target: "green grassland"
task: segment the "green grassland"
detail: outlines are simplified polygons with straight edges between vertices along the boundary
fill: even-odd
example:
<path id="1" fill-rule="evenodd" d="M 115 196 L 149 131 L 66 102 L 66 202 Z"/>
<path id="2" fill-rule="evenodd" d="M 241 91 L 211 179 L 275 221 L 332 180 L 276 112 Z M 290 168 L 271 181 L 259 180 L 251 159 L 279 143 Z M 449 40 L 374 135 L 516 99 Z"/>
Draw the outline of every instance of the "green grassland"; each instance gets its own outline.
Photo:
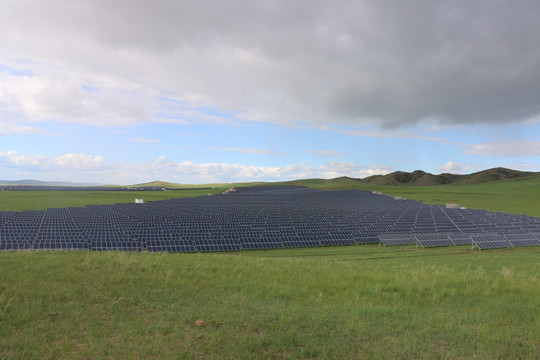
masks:
<path id="1" fill-rule="evenodd" d="M 539 359 L 540 352 L 540 248 L 510 249 L 502 251 L 471 252 L 469 247 L 433 249 L 417 249 L 411 246 L 386 248 L 373 245 L 344 247 L 241 252 L 235 253 L 190 254 L 67 252 L 0 252 L 0 359 L 81 359 L 85 358 L 126 359 L 194 359 L 315 359 L 415 358 L 436 359 Z M 196 326 L 196 320 L 204 320 L 204 326 Z"/>
<path id="2" fill-rule="evenodd" d="M 419 187 L 397 186 L 374 187 L 374 189 L 390 195 L 397 195 L 416 200 L 434 204 L 458 203 L 468 208 L 479 209 L 540 217 L 540 178 L 533 178 L 531 179 L 521 179 L 505 180 L 481 184 L 469 185 L 464 185 L 454 184 L 448 185 Z"/>
<path id="3" fill-rule="evenodd" d="M 141 198 L 146 201 L 150 201 L 201 196 L 206 196 L 209 194 L 215 194 L 223 192 L 226 188 L 211 188 L 213 189 L 190 190 L 158 191 L 0 191 L 0 211 L 42 210 L 49 208 L 79 207 L 89 205 L 96 205 L 120 203 L 133 203 L 136 198 Z"/>
<path id="4" fill-rule="evenodd" d="M 393 196 L 399 196 L 427 203 L 443 205 L 447 203 L 458 203 L 468 208 L 511 213 L 540 217 L 540 177 L 496 181 L 487 183 L 468 185 L 457 184 L 430 186 L 391 186 L 373 185 L 345 178 L 334 180 L 311 180 L 291 182 L 293 184 L 301 185 L 324 190 L 337 190 L 351 188 L 381 192 Z"/>

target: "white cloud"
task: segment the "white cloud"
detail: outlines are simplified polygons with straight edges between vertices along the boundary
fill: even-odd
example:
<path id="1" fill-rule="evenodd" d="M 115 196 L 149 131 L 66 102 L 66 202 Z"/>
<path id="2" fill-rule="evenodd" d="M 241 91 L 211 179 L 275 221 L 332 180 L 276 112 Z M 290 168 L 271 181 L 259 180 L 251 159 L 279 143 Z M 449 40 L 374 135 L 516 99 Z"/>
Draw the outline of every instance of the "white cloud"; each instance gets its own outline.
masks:
<path id="1" fill-rule="evenodd" d="M 525 121 L 525 124 L 535 124 L 540 123 L 540 115 L 536 115 L 538 116 L 534 116 L 530 118 Z"/>
<path id="2" fill-rule="evenodd" d="M 540 141 L 530 140 L 525 140 L 523 141 L 491 142 L 471 145 L 463 152 L 468 155 L 485 156 L 521 157 L 534 156 L 540 156 Z"/>
<path id="3" fill-rule="evenodd" d="M 73 79 L 49 78 L 38 76 L 11 76 L 2 76 L 3 88 L 3 94 L 17 101 L 26 119 L 47 120 L 60 117 L 64 114 L 68 114 L 71 116 L 81 116 L 85 112 L 83 99 L 75 96 L 80 90 Z"/>
<path id="4" fill-rule="evenodd" d="M 133 142 L 144 143 L 159 143 L 162 141 L 160 140 L 153 139 L 141 138 L 130 138 L 129 140 Z"/>
<path id="5" fill-rule="evenodd" d="M 53 159 L 53 166 L 55 165 L 61 168 L 65 168 L 83 170 L 92 170 L 101 168 L 103 164 L 103 156 L 97 156 L 81 154 L 67 154 Z"/>
<path id="6" fill-rule="evenodd" d="M 344 162 L 331 162 L 318 166 L 314 166 L 306 163 L 292 164 L 281 166 L 260 166 L 240 164 L 220 163 L 194 163 L 190 161 L 177 162 L 161 156 L 150 162 L 133 163 L 121 162 L 108 165 L 101 156 L 78 154 L 68 154 L 54 158 L 47 157 L 42 155 L 23 155 L 10 151 L 6 153 L 0 153 L 0 168 L 5 179 L 15 179 L 19 176 L 31 177 L 43 180 L 56 180 L 92 182 L 97 182 L 111 184 L 131 184 L 154 180 L 164 180 L 182 183 L 204 184 L 209 183 L 291 180 L 305 178 L 333 178 L 343 176 L 361 178 L 376 174 L 388 174 L 391 168 L 378 166 L 364 167 L 354 163 Z"/>
<path id="7" fill-rule="evenodd" d="M 327 178 L 334 178 L 344 176 L 355 178 L 363 178 L 374 175 L 384 175 L 389 173 L 391 169 L 388 167 L 381 167 L 376 165 L 366 168 L 359 165 L 355 163 L 345 162 L 329 162 L 313 169 L 313 173 L 320 174 L 316 177 Z"/>
<path id="8" fill-rule="evenodd" d="M 135 172 L 126 168 L 126 176 L 131 177 L 135 174 L 142 180 L 164 179 L 184 183 L 244 182 L 255 181 L 276 181 L 306 178 L 333 178 L 343 176 L 361 178 L 372 175 L 389 173 L 390 168 L 374 166 L 366 168 L 353 163 L 343 162 L 330 162 L 320 166 L 313 166 L 307 163 L 293 164 L 283 166 L 267 167 L 239 164 L 217 163 L 204 163 L 198 164 L 188 161 L 178 163 L 161 156 L 153 162 L 135 164 Z M 128 180 L 124 179 L 124 183 Z"/>
<path id="9" fill-rule="evenodd" d="M 252 154 L 273 155 L 281 155 L 283 154 L 277 151 L 269 150 L 257 148 L 253 148 L 233 147 L 210 147 L 207 149 L 234 152 L 239 152 L 247 154 Z"/>
<path id="10" fill-rule="evenodd" d="M 34 123 L 51 120 L 65 122 L 69 122 L 99 126 L 123 126 L 151 121 L 152 117 L 150 113 L 152 104 L 148 104 L 151 97 L 133 88 L 132 84 L 102 84 L 103 91 L 84 91 L 85 80 L 81 78 L 81 74 L 72 73 L 48 66 L 40 66 L 32 76 L 21 76 L 4 73 L 0 74 L 0 105 L 5 109 L 9 109 L 11 116 L 20 122 Z"/>
<path id="11" fill-rule="evenodd" d="M 15 123 L 11 123 L 6 120 L 0 120 L 0 136 L 6 136 L 10 134 L 51 134 L 50 132 L 42 129 L 26 125 L 23 125 Z"/>
<path id="12" fill-rule="evenodd" d="M 310 154 L 319 156 L 332 157 L 340 156 L 344 155 L 344 153 L 336 151 L 330 150 L 313 150 L 309 151 Z"/>
<path id="13" fill-rule="evenodd" d="M 445 164 L 441 166 L 438 167 L 438 171 L 442 173 L 445 173 L 460 174 L 468 172 L 471 168 L 471 166 L 457 163 L 450 161 Z"/>
<path id="14" fill-rule="evenodd" d="M 55 158 L 47 157 L 43 155 L 22 155 L 12 151 L 0 152 L 0 168 L 11 169 L 15 169 L 27 171 L 54 171 L 67 169 L 80 171 L 93 170 L 97 170 L 103 168 L 103 157 L 83 154 L 66 154 Z"/>
<path id="15" fill-rule="evenodd" d="M 146 123 L 158 123 L 187 124 L 193 121 L 218 124 L 240 125 L 240 121 L 233 118 L 226 114 L 209 114 L 208 109 L 195 107 L 183 102 L 173 101 L 160 95 L 153 89 L 125 80 L 115 78 L 113 73 L 107 78 L 72 72 L 52 66 L 43 65 L 36 68 L 33 75 L 18 75 L 5 72 L 0 74 L 0 114 L 5 114 L 4 119 L 14 119 L 19 122 L 36 123 L 50 120 L 106 127 L 121 126 L 128 126 Z M 88 82 L 94 86 L 87 86 Z"/>

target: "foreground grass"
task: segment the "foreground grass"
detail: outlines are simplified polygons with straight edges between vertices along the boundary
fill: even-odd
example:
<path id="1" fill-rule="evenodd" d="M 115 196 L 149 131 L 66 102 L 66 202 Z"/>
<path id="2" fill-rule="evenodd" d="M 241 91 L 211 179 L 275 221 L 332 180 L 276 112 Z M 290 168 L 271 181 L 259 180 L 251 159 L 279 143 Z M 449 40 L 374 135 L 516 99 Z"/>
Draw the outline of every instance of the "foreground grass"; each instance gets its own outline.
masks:
<path id="1" fill-rule="evenodd" d="M 44 210 L 48 208 L 55 208 L 78 207 L 89 205 L 96 205 L 120 203 L 133 203 L 135 198 L 141 198 L 147 201 L 152 201 L 179 198 L 202 196 L 206 196 L 209 194 L 217 194 L 222 192 L 227 188 L 211 188 L 213 189 L 193 190 L 157 191 L 0 191 L 0 211 Z"/>
<path id="2" fill-rule="evenodd" d="M 517 249 L 498 252 L 471 252 L 466 248 L 418 249 L 413 247 L 387 248 L 366 246 L 248 252 L 224 254 L 192 254 L 29 252 L 0 253 L 0 358 L 240 358 L 245 359 L 296 358 L 431 358 L 533 359 L 540 357 L 540 278 L 539 249 Z M 196 326 L 197 319 L 204 320 L 205 326 Z"/>

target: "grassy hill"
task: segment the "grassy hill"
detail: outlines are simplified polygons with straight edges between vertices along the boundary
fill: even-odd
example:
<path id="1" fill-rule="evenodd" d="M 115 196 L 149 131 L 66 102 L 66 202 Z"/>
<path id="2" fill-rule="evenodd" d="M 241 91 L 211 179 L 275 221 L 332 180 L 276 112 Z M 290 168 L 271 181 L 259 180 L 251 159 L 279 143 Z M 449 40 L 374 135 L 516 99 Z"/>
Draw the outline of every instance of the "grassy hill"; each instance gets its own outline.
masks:
<path id="1" fill-rule="evenodd" d="M 180 187 L 183 185 L 174 183 L 162 181 L 154 181 L 146 183 L 133 185 L 129 186 L 130 187 L 154 187 L 169 188 L 173 188 Z"/>
<path id="2" fill-rule="evenodd" d="M 427 186 L 444 185 L 456 183 L 466 185 L 472 185 L 509 179 L 526 178 L 532 178 L 539 177 L 540 173 L 526 172 L 519 171 L 503 168 L 495 168 L 465 175 L 459 175 L 446 173 L 438 175 L 435 175 L 419 170 L 410 173 L 397 171 L 386 175 L 377 175 L 361 179 L 361 181 L 376 185 L 396 186 L 400 185 L 421 186 Z"/>
<path id="3" fill-rule="evenodd" d="M 360 179 L 351 178 L 346 176 L 333 179 L 308 179 L 278 182 L 259 182 L 228 184 L 211 184 L 206 186 L 217 187 L 236 186 L 234 187 L 265 185 L 294 185 L 333 189 L 344 188 L 362 188 L 369 189 L 369 185 L 399 186 L 403 185 L 412 186 L 430 186 L 454 184 L 472 185 L 510 179 L 530 179 L 540 177 L 540 173 L 529 172 L 525 172 L 503 168 L 494 168 L 466 175 L 451 174 L 447 173 L 436 175 L 419 170 L 408 172 L 397 171 L 386 175 L 376 175 Z M 202 185 L 184 185 L 160 181 L 154 181 L 143 184 L 133 185 L 130 187 L 164 187 L 175 188 L 200 186 Z"/>
<path id="4" fill-rule="evenodd" d="M 202 188 L 214 187 L 215 186 L 207 185 L 191 185 L 181 184 L 163 181 L 154 181 L 146 183 L 145 183 L 126 186 L 123 187 L 136 188 L 162 188 L 179 189 Z"/>

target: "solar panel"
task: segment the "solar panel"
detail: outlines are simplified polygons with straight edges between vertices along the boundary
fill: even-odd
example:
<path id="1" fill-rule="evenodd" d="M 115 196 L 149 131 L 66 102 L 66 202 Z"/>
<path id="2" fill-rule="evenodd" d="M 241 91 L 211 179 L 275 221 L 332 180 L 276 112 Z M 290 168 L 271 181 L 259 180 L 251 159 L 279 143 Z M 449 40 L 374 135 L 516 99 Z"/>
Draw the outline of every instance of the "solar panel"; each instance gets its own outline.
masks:
<path id="1" fill-rule="evenodd" d="M 241 245 L 242 249 L 274 249 L 284 247 L 278 234 L 270 232 L 271 233 L 255 234 L 251 235 L 243 234 L 237 234 L 237 236 Z"/>
<path id="2" fill-rule="evenodd" d="M 428 233 L 424 234 L 417 234 L 416 237 L 417 242 L 424 248 L 427 247 L 433 247 L 450 246 L 454 245 L 454 243 L 447 234 L 443 233 Z"/>
<path id="3" fill-rule="evenodd" d="M 314 238 L 310 238 L 302 237 L 297 234 L 289 234 L 287 235 L 282 235 L 281 239 L 283 246 L 288 248 L 301 247 L 315 247 L 321 245 L 318 239 Z"/>
<path id="4" fill-rule="evenodd" d="M 353 245 L 357 243 L 352 239 L 349 239 L 337 237 L 333 237 L 335 238 L 324 238 L 320 239 L 320 244 L 323 246 L 330 246 L 349 245 Z"/>
<path id="5" fill-rule="evenodd" d="M 502 235 L 497 233 L 488 233 L 484 234 L 475 235 L 471 236 L 472 240 L 474 246 L 478 247 L 478 249 L 482 250 L 486 249 L 507 248 L 512 247 L 511 243 Z"/>
<path id="6" fill-rule="evenodd" d="M 530 233 L 505 233 L 504 235 L 506 239 L 507 240 L 511 243 L 513 247 L 523 247 L 536 246 L 540 246 L 540 240 L 535 237 L 534 234 Z"/>
<path id="7" fill-rule="evenodd" d="M 17 250 L 26 250 L 31 249 L 33 243 L 29 242 L 21 241 L 16 241 L 2 240 L 4 241 L 0 241 L 0 250 L 10 251 Z"/>
<path id="8" fill-rule="evenodd" d="M 234 251 L 240 251 L 241 247 L 239 243 L 231 239 L 219 239 L 215 238 L 213 239 L 202 237 L 193 239 L 193 243 L 197 251 L 202 252 L 212 252 L 217 251 L 215 252 Z"/>
<path id="9" fill-rule="evenodd" d="M 194 252 L 196 251 L 192 241 L 187 240 L 177 239 L 169 238 L 171 239 L 155 239 L 147 241 L 146 244 L 147 251 L 152 252 Z"/>
<path id="10" fill-rule="evenodd" d="M 471 234 L 469 233 L 449 233 L 448 236 L 452 241 L 455 245 L 472 245 L 472 241 Z"/>
<path id="11" fill-rule="evenodd" d="M 355 237 L 355 239 L 358 244 L 379 243 L 379 233 L 375 232 L 368 231 L 364 229 L 361 229 Z"/>

